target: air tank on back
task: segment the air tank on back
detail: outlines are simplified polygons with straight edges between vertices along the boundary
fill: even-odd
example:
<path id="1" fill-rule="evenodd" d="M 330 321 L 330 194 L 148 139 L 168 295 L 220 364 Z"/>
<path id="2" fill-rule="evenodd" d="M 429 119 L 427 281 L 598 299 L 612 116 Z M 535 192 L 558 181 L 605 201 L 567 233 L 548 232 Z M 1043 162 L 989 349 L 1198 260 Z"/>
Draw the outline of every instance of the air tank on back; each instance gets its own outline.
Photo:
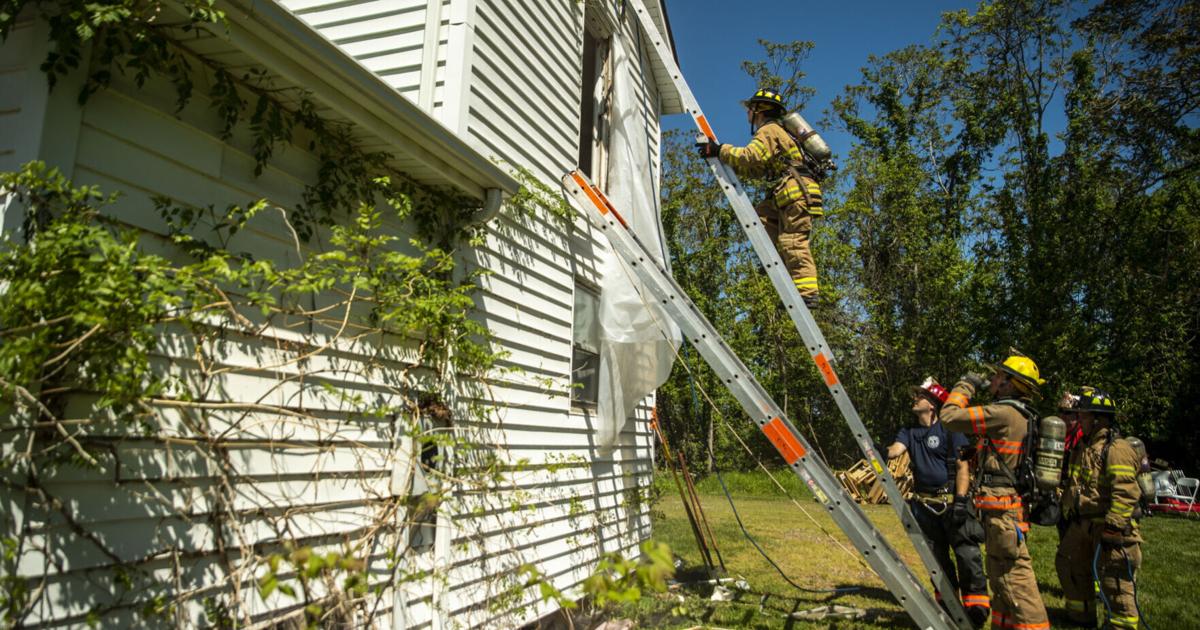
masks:
<path id="1" fill-rule="evenodd" d="M 1126 440 L 1134 450 L 1139 459 L 1139 463 L 1136 480 L 1142 493 L 1143 500 L 1151 501 L 1154 499 L 1156 490 L 1152 475 L 1147 451 L 1144 443 L 1139 439 L 1135 437 L 1127 437 Z"/>
<path id="2" fill-rule="evenodd" d="M 826 143 L 806 120 L 797 112 L 792 112 L 785 115 L 782 119 L 783 126 L 812 158 L 818 162 L 824 162 L 832 158 L 832 152 Z"/>
<path id="3" fill-rule="evenodd" d="M 1041 490 L 1049 492 L 1057 488 L 1060 482 L 1063 466 L 1066 425 L 1064 421 L 1056 416 L 1048 416 L 1041 419 L 1039 427 L 1039 439 L 1036 451 L 1035 462 L 1035 474 L 1037 486 Z"/>

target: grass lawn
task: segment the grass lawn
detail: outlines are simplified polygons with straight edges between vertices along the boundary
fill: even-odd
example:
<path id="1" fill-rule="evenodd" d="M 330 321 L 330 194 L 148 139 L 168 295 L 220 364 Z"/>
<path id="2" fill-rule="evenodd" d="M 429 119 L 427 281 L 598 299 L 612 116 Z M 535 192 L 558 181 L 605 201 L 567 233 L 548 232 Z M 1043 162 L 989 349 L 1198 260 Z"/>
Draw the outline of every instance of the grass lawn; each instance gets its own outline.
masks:
<path id="1" fill-rule="evenodd" d="M 805 622 L 788 619 L 787 614 L 833 602 L 868 610 L 865 621 L 836 621 L 837 628 L 887 628 L 911 625 L 906 614 L 857 554 L 849 555 L 820 530 L 824 528 L 851 552 L 855 550 L 814 500 L 801 490 L 793 475 L 785 472 L 779 477 L 814 520 L 810 520 L 759 473 L 725 475 L 745 526 L 794 582 L 809 589 L 860 587 L 854 592 L 833 594 L 803 592 L 789 585 L 746 541 L 714 477 L 699 483 L 700 499 L 730 575 L 746 577 L 752 592 L 736 592 L 732 602 L 710 602 L 707 590 L 692 588 L 669 595 L 647 598 L 621 612 L 640 621 L 641 627 L 690 628 L 698 625 L 725 628 L 830 628 L 831 621 Z M 1200 584 L 1200 520 L 1156 516 L 1143 521 L 1145 563 L 1139 576 L 1139 591 L 1144 615 L 1154 627 L 1200 627 Z M 672 485 L 654 505 L 654 538 L 670 545 L 689 567 L 703 566 L 677 492 Z M 1040 588 L 1053 622 L 1064 603 L 1053 565 L 1058 536 L 1053 528 L 1034 527 L 1029 541 Z M 885 505 L 863 508 L 914 571 L 922 566 L 891 508 Z"/>

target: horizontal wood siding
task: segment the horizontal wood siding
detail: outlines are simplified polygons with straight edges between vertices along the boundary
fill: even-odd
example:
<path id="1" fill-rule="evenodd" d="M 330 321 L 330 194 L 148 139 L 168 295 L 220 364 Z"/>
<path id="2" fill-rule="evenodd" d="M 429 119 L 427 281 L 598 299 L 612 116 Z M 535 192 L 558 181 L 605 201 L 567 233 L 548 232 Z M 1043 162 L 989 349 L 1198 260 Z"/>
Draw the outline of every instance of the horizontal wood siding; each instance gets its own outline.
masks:
<path id="1" fill-rule="evenodd" d="M 0 128 L 7 130 L 0 138 L 0 170 L 9 171 L 15 170 L 21 163 L 28 160 L 36 149 L 36 145 L 28 135 L 27 122 L 32 115 L 26 103 L 30 96 L 29 86 L 32 73 L 37 72 L 34 56 L 37 49 L 34 44 L 35 30 L 30 22 L 16 25 L 8 36 L 8 40 L 0 50 Z"/>
<path id="2" fill-rule="evenodd" d="M 277 404 L 303 409 L 312 419 L 303 423 L 272 413 L 214 412 L 208 416 L 214 429 L 230 428 L 230 465 L 240 473 L 221 512 L 211 499 L 219 481 L 214 463 L 185 442 L 169 443 L 160 437 L 133 435 L 115 428 L 91 430 L 89 439 L 113 445 L 103 473 L 69 468 L 45 480 L 44 488 L 63 502 L 63 513 L 26 513 L 32 551 L 23 556 L 18 570 L 25 576 L 47 575 L 45 597 L 27 622 L 78 626 L 92 610 L 119 602 L 103 619 L 102 625 L 144 626 L 155 622 L 136 613 L 154 597 L 183 590 L 199 592 L 174 618 L 160 623 L 205 626 L 201 594 L 226 588 L 237 549 L 220 549 L 214 523 L 239 532 L 242 544 L 270 549 L 284 536 L 322 548 L 339 549 L 383 516 L 381 499 L 389 497 L 393 450 L 385 427 L 354 419 L 342 400 L 321 393 L 326 384 L 344 393 L 377 394 L 378 384 L 330 369 L 327 364 L 386 359 L 398 367 L 413 356 L 404 341 L 380 340 L 337 347 L 306 369 L 327 372 L 301 385 L 278 385 L 293 367 L 260 373 L 245 368 L 280 363 L 290 355 L 279 347 L 297 336 L 280 328 L 261 338 L 226 336 L 215 348 L 219 366 L 233 370 L 208 389 L 207 401 Z M 158 194 L 189 205 L 245 204 L 265 196 L 283 208 L 294 207 L 306 182 L 313 181 L 318 166 L 313 156 L 295 147 L 283 148 L 261 176 L 255 177 L 248 133 L 239 129 L 228 143 L 218 139 L 219 125 L 200 89 L 189 107 L 175 115 L 171 87 L 152 80 L 141 90 L 119 76 L 112 87 L 92 95 L 81 115 L 73 170 L 75 183 L 123 194 L 106 212 L 126 226 L 141 231 L 148 249 L 173 254 L 151 199 Z M 300 255 L 278 214 L 268 212 L 253 220 L 229 246 L 284 265 L 296 264 Z M 164 327 L 154 367 L 160 373 L 189 378 L 196 371 L 189 334 Z M 156 578 L 122 594 L 112 571 L 114 560 L 76 532 L 84 526 L 122 562 Z M 244 591 L 252 611 L 263 620 L 295 609 L 295 601 L 276 594 L 262 602 L 251 582 Z M 163 435 L 185 438 L 195 437 L 177 409 L 162 409 Z M 366 557 L 377 580 L 388 574 L 382 549 Z M 85 417 L 93 401 L 79 396 L 67 411 Z M 273 526 L 282 510 L 294 511 L 286 535 Z M 381 601 L 385 623 L 393 600 L 388 592 Z M 429 620 L 429 606 L 421 606 L 419 592 L 413 609 Z M 11 123 L 0 117 L 0 137 L 10 137 Z"/>
<path id="3" fill-rule="evenodd" d="M 538 393 L 506 392 L 505 433 L 508 456 L 536 461 L 570 461 L 579 467 L 517 478 L 514 487 L 540 515 L 534 527 L 515 527 L 511 532 L 483 530 L 468 519 L 459 519 L 460 530 L 477 533 L 462 540 L 469 550 L 459 555 L 458 565 L 471 579 L 456 583 L 453 601 L 458 619 L 472 627 L 505 627 L 551 611 L 531 593 L 524 599 L 534 613 L 515 617 L 488 611 L 493 595 L 469 558 L 482 551 L 491 567 L 514 567 L 532 561 L 562 590 L 570 592 L 593 571 L 602 552 L 617 551 L 633 556 L 650 534 L 648 507 L 640 500 L 652 481 L 653 436 L 648 426 L 652 397 L 635 411 L 635 421 L 628 424 L 611 456 L 599 456 L 594 439 L 595 422 L 587 410 L 570 408 L 568 389 L 551 398 Z M 525 169 L 555 189 L 562 174 L 577 165 L 582 71 L 583 3 L 548 3 L 535 0 L 477 0 L 470 81 L 466 87 L 469 138 L 484 154 Z M 483 308 L 511 325 L 518 336 L 503 338 L 511 351 L 532 358 L 528 346 L 561 349 L 569 369 L 573 296 L 576 277 L 599 286 L 599 258 L 609 245 L 579 217 L 568 231 L 552 220 L 505 216 L 492 226 L 487 244 L 477 252 L 477 263 L 496 274 L 487 279 L 489 289 L 498 293 L 494 302 L 486 301 Z M 639 102 L 646 103 L 638 124 L 645 127 L 644 141 L 655 173 L 638 175 L 657 178 L 659 159 L 658 95 L 652 76 L 633 76 Z M 632 18 L 624 23 L 616 40 L 634 51 L 638 46 Z M 620 24 L 618 2 L 607 2 L 608 21 Z M 569 383 L 569 370 L 558 372 L 556 383 Z M 560 362 L 547 363 L 546 368 L 559 369 Z M 514 545 L 513 536 L 529 542 Z"/>
<path id="4" fill-rule="evenodd" d="M 440 110 L 443 104 L 450 0 L 439 0 L 435 16 L 428 13 L 429 0 L 372 0 L 347 2 L 343 0 L 282 0 L 280 3 L 408 98 L 420 104 L 420 91 L 424 74 L 432 73 L 432 113 Z M 433 51 L 426 50 L 426 44 L 431 36 L 435 45 Z M 434 62 L 430 69 L 423 66 L 430 59 Z M 430 27 L 437 30 L 432 36 L 427 32 Z"/>
<path id="5" fill-rule="evenodd" d="M 460 254 L 466 266 L 485 270 L 473 315 L 493 333 L 502 366 L 518 369 L 491 377 L 477 401 L 491 414 L 488 422 L 461 422 L 460 427 L 518 470 L 490 488 L 463 490 L 456 512 L 445 516 L 448 544 L 405 560 L 416 570 L 441 562 L 451 577 L 444 592 L 427 580 L 404 586 L 408 627 L 428 627 L 441 610 L 458 627 L 512 627 L 551 611 L 533 589 L 516 598 L 521 607 L 493 610 L 518 565 L 531 562 L 567 592 L 589 575 L 604 552 L 634 553 L 651 532 L 648 508 L 642 499 L 651 483 L 653 438 L 647 423 L 652 398 L 636 410 L 615 451 L 601 456 L 594 441 L 595 419 L 569 402 L 574 291 L 577 277 L 594 284 L 606 241 L 579 219 L 570 227 L 557 218 L 507 209 L 486 228 L 484 243 Z M 298 384 L 278 385 L 291 367 L 260 374 L 243 368 L 277 362 L 283 355 L 276 347 L 296 337 L 281 328 L 258 340 L 231 334 L 221 344 L 221 365 L 237 369 L 212 384 L 212 401 L 273 403 L 301 408 L 313 418 L 304 422 L 261 412 L 231 411 L 210 414 L 214 426 L 231 428 L 244 445 L 231 451 L 231 461 L 245 476 L 232 490 L 230 512 L 218 512 L 208 493 L 218 481 L 212 463 L 193 449 L 151 437 L 96 433 L 114 444 L 106 474 L 67 470 L 46 483 L 75 517 L 75 525 L 54 514 L 27 515 L 43 551 L 22 559 L 23 575 L 49 574 L 47 597 L 33 622 L 79 624 L 96 602 L 107 601 L 113 561 L 73 534 L 72 526 L 84 524 L 120 556 L 158 577 L 155 586 L 129 595 L 105 622 L 142 625 L 135 611 L 159 593 L 225 587 L 232 550 L 218 548 L 213 519 L 240 522 L 248 544 L 271 545 L 280 535 L 261 512 L 266 504 L 300 510 L 291 535 L 332 548 L 362 535 L 389 491 L 393 447 L 385 425 L 350 419 L 344 401 L 323 393 L 325 385 L 346 393 L 380 394 L 379 383 L 333 370 L 341 362 L 402 366 L 413 350 L 401 340 L 373 338 L 335 348 L 308 368 L 331 371 Z M 95 94 L 82 111 L 73 168 L 75 181 L 124 194 L 108 212 L 126 225 L 145 232 L 150 247 L 172 252 L 151 200 L 159 194 L 192 205 L 244 204 L 264 196 L 286 210 L 318 173 L 315 157 L 296 147 L 282 148 L 261 176 L 255 177 L 249 134 L 240 129 L 226 142 L 200 88 L 190 106 L 175 114 L 172 88 L 153 81 L 139 90 L 120 77 L 112 88 Z M 531 0 L 476 0 L 469 67 L 467 139 L 488 156 L 528 171 L 551 186 L 577 161 L 584 3 Z M 418 99 L 426 55 L 427 0 L 286 0 L 283 4 L 410 98 Z M 259 215 L 230 245 L 282 264 L 295 264 L 300 255 L 277 212 Z M 196 370 L 187 334 L 167 327 L 156 369 L 185 377 Z M 652 78 L 638 76 L 646 145 L 658 172 L 658 98 Z M 440 6 L 435 109 L 445 105 L 446 34 L 451 1 Z M 248 586 L 260 619 L 292 610 L 293 602 L 276 595 L 261 602 Z M 0 90 L 0 135 L 7 141 L 14 124 L 11 90 Z M 182 410 L 165 409 L 166 429 L 182 436 L 188 431 Z M 383 549 L 369 557 L 372 574 L 381 581 L 388 571 Z M 203 625 L 199 596 L 180 613 L 187 623 Z M 197 40 L 192 44 L 223 54 L 219 40 Z M 636 46 L 630 20 L 620 41 Z M 391 611 L 393 594 L 384 593 L 381 610 Z M 10 81 L 0 64 L 0 85 Z M 616 21 L 616 2 L 605 8 Z M 73 403 L 86 412 L 89 400 Z"/>

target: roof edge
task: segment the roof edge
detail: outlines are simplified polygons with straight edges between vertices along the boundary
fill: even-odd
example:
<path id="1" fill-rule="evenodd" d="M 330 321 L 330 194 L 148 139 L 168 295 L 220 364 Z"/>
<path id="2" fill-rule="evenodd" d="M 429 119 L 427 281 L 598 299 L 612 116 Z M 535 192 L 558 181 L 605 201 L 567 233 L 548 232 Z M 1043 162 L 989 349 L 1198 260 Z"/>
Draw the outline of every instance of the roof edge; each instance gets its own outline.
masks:
<path id="1" fill-rule="evenodd" d="M 652 46 L 649 52 L 652 59 L 656 60 L 652 71 L 660 96 L 660 115 L 678 114 L 686 111 L 682 103 L 682 97 L 666 67 L 665 62 Z M 661 26 L 660 34 L 665 35 L 666 45 L 670 47 L 672 61 L 678 69 L 679 59 L 665 0 L 634 0 L 644 2 L 646 7 L 650 12 L 651 21 Z"/>
<path id="2" fill-rule="evenodd" d="M 274 0 L 223 0 L 218 6 L 226 11 L 228 28 L 224 33 L 231 42 L 279 74 L 311 91 L 316 98 L 353 122 L 405 153 L 435 169 L 455 175 L 449 178 L 464 192 L 477 199 L 487 200 L 487 189 L 498 189 L 511 196 L 521 187 L 518 181 L 380 78 Z"/>

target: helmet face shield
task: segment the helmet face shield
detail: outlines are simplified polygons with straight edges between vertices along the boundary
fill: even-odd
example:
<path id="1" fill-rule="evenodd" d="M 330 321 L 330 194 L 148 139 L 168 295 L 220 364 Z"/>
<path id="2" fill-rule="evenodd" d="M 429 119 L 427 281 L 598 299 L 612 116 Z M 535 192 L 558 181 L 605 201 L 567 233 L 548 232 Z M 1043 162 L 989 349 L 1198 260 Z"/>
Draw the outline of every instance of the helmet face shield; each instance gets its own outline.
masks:
<path id="1" fill-rule="evenodd" d="M 911 387 L 910 391 L 914 401 L 918 399 L 924 399 L 933 404 L 935 410 L 939 410 L 950 394 L 945 388 L 932 377 L 927 377 L 921 385 Z"/>

